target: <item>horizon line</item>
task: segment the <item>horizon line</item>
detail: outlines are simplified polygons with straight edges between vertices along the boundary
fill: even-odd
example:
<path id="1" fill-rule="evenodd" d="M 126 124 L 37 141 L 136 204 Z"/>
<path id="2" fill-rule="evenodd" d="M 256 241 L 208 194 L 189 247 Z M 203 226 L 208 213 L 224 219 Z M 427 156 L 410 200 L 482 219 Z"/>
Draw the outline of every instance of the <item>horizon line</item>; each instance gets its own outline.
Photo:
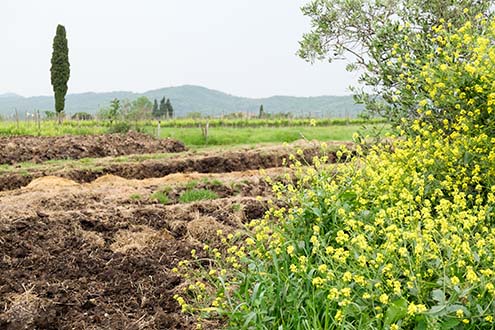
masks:
<path id="1" fill-rule="evenodd" d="M 353 93 L 343 94 L 324 94 L 309 96 L 292 95 L 276 94 L 270 96 L 264 97 L 255 97 L 243 96 L 232 94 L 216 89 L 214 89 L 200 85 L 188 84 L 184 84 L 180 85 L 174 85 L 166 87 L 162 87 L 148 90 L 142 92 L 127 90 L 96 91 L 91 91 L 68 93 L 67 96 L 73 95 L 90 94 L 100 94 L 121 93 L 144 94 L 151 92 L 156 91 L 163 89 L 177 88 L 186 87 L 197 87 L 206 89 L 211 91 L 218 92 L 225 94 L 229 96 L 244 98 L 255 99 L 266 99 L 274 97 L 293 97 L 304 98 L 331 97 L 344 97 L 353 96 Z M 11 94 L 20 97 L 24 98 L 47 97 L 52 97 L 52 94 L 36 95 L 27 96 L 14 92 L 6 91 L 8 92 L 0 93 L 0 97 Z"/>

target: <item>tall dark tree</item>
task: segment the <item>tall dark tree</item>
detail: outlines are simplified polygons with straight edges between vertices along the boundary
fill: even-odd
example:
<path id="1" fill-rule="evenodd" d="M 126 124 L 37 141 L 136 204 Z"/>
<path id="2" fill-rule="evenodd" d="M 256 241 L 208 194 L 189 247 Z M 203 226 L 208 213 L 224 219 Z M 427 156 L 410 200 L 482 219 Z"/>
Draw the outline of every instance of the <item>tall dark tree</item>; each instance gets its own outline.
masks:
<path id="1" fill-rule="evenodd" d="M 160 117 L 162 117 L 166 116 L 168 112 L 166 104 L 166 98 L 164 97 L 160 100 L 159 111 Z"/>
<path id="2" fill-rule="evenodd" d="M 159 110 L 158 103 L 156 99 L 154 99 L 153 107 L 152 110 L 152 114 L 153 118 L 159 118 L 160 116 Z"/>
<path id="3" fill-rule="evenodd" d="M 166 105 L 168 118 L 173 118 L 174 116 L 174 110 L 172 105 L 169 98 L 168 100 L 167 98 Z"/>
<path id="4" fill-rule="evenodd" d="M 259 118 L 264 118 L 265 114 L 263 105 L 260 105 L 259 112 Z"/>
<path id="5" fill-rule="evenodd" d="M 68 54 L 68 47 L 65 27 L 61 25 L 57 26 L 56 34 L 53 41 L 53 49 L 51 61 L 51 83 L 53 87 L 55 102 L 55 110 L 58 115 L 59 123 L 61 122 L 61 117 L 65 107 L 65 98 L 68 88 L 67 84 L 70 76 L 70 66 Z"/>

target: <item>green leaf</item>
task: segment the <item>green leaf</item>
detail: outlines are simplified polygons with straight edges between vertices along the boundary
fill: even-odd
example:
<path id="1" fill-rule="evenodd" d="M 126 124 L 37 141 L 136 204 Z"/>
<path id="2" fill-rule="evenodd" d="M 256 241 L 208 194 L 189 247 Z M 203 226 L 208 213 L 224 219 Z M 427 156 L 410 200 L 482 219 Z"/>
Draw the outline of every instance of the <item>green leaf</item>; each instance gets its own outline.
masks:
<path id="1" fill-rule="evenodd" d="M 432 291 L 432 299 L 438 302 L 439 304 L 444 305 L 446 301 L 446 299 L 444 291 L 440 289 L 437 289 Z"/>
<path id="2" fill-rule="evenodd" d="M 407 315 L 407 308 L 408 304 L 406 300 L 404 298 L 400 298 L 400 299 L 393 301 L 389 306 L 385 314 L 384 323 L 385 326 L 389 326 L 399 320 L 403 318 Z"/>
<path id="3" fill-rule="evenodd" d="M 444 305 L 436 305 L 432 307 L 431 307 L 429 311 L 428 310 L 428 314 L 438 316 L 446 314 L 448 312 L 446 308 L 448 306 Z"/>
<path id="4" fill-rule="evenodd" d="M 440 324 L 440 329 L 442 330 L 446 330 L 454 328 L 458 325 L 460 324 L 459 320 L 455 319 L 450 319 L 445 321 Z"/>
<path id="5" fill-rule="evenodd" d="M 415 327 L 414 330 L 427 330 L 427 323 L 424 316 L 420 316 L 416 318 L 416 322 L 417 322 Z"/>

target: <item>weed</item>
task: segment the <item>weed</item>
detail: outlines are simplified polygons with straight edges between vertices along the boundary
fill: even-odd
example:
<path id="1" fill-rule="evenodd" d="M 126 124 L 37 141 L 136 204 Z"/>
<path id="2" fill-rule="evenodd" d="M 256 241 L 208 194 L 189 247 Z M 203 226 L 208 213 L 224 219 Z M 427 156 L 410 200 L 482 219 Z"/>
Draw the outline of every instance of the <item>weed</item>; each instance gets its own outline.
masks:
<path id="1" fill-rule="evenodd" d="M 130 199 L 134 201 L 137 201 L 142 199 L 142 196 L 141 195 L 136 193 L 137 194 L 133 194 L 129 196 Z"/>
<path id="2" fill-rule="evenodd" d="M 150 198 L 155 200 L 162 204 L 168 204 L 170 201 L 168 194 L 162 191 L 157 191 L 150 196 Z"/>
<path id="3" fill-rule="evenodd" d="M 233 203 L 231 207 L 233 212 L 237 212 L 241 211 L 242 207 L 241 204 L 237 203 L 234 204 Z"/>
<path id="4" fill-rule="evenodd" d="M 187 190 L 182 193 L 179 198 L 180 203 L 188 203 L 196 201 L 205 200 L 211 200 L 219 198 L 218 194 L 213 191 L 206 189 L 194 189 L 190 190 Z"/>
<path id="5" fill-rule="evenodd" d="M 214 179 L 210 182 L 212 186 L 214 186 L 218 187 L 223 185 L 223 182 L 217 179 Z"/>
<path id="6" fill-rule="evenodd" d="M 187 190 L 189 190 L 193 189 L 197 187 L 199 183 L 198 180 L 192 180 L 188 182 L 187 182 L 185 186 Z"/>

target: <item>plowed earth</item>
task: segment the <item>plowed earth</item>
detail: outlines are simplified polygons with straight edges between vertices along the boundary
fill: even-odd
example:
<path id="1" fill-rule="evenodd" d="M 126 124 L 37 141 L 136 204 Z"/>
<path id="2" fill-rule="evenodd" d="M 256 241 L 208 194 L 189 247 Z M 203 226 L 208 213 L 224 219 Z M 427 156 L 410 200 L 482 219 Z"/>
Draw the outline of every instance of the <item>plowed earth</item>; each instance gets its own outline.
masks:
<path id="1" fill-rule="evenodd" d="M 182 313 L 173 297 L 184 285 L 183 280 L 171 271 L 179 261 L 190 256 L 191 248 L 201 249 L 204 243 L 215 244 L 217 229 L 229 231 L 240 229 L 243 223 L 263 216 L 271 196 L 271 188 L 263 179 L 258 170 L 247 169 L 267 168 L 268 175 L 276 179 L 287 170 L 277 167 L 290 150 L 274 148 L 186 157 L 132 164 L 109 164 L 106 171 L 78 173 L 61 171 L 55 176 L 41 176 L 19 189 L 0 192 L 0 329 L 12 330 L 31 329 L 194 329 L 194 319 Z M 216 193 L 219 199 L 181 204 L 179 198 L 183 192 L 192 189 L 207 189 Z M 164 206 L 152 197 L 156 191 L 166 192 L 168 199 Z M 301 158 L 309 158 L 316 153 L 315 147 L 308 147 Z M 221 325 L 212 323 L 209 329 L 220 329 Z M 44 174 L 54 174 L 47 167 Z M 106 174 L 114 172 L 124 177 Z"/>
<path id="2" fill-rule="evenodd" d="M 149 153 L 180 152 L 185 151 L 185 147 L 183 143 L 172 139 L 156 139 L 148 135 L 134 132 L 130 132 L 126 134 L 114 134 L 75 136 L 41 137 L 25 136 L 0 137 L 0 164 L 12 164 L 29 161 L 37 163 L 48 160 L 65 159 L 78 159 L 90 157 L 99 157 Z"/>
<path id="3" fill-rule="evenodd" d="M 167 158 L 159 159 L 149 159 L 142 161 L 113 162 L 111 157 L 102 159 L 94 167 L 71 167 L 69 163 L 59 168 L 39 166 L 26 170 L 14 170 L 0 174 L 0 191 L 16 189 L 25 186 L 37 178 L 52 175 L 73 180 L 80 183 L 92 181 L 103 175 L 110 174 L 130 179 L 139 179 L 159 177 L 175 173 L 197 172 L 202 173 L 219 173 L 277 167 L 282 166 L 283 160 L 288 158 L 290 154 L 295 154 L 296 148 L 301 148 L 302 154 L 296 157 L 304 163 L 310 162 L 314 156 L 322 154 L 319 146 L 307 143 L 303 144 L 299 143 L 285 147 L 267 147 L 234 151 L 212 152 L 197 154 L 192 153 L 182 154 L 174 154 Z M 329 162 L 335 162 L 335 152 L 328 150 Z"/>

